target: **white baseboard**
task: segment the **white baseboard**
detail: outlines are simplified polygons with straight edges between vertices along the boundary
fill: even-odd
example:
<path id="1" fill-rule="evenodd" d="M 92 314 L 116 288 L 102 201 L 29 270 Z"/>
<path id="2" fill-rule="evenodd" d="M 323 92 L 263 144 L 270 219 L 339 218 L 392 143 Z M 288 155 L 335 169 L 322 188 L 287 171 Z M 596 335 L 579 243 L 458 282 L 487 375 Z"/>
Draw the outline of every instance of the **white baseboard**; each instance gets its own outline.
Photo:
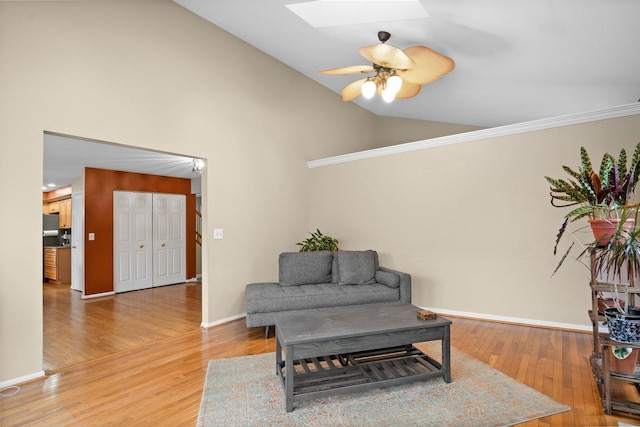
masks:
<path id="1" fill-rule="evenodd" d="M 113 291 L 109 291 L 111 292 L 107 292 L 96 294 L 86 295 L 82 295 L 81 299 L 89 299 L 102 297 L 115 295 L 115 292 Z"/>
<path id="2" fill-rule="evenodd" d="M 516 324 L 535 327 L 542 327 L 583 332 L 591 332 L 593 327 L 586 325 L 571 324 L 530 319 L 510 317 L 468 312 L 442 309 L 431 307 L 419 307 L 419 308 L 432 311 L 439 314 L 470 318 L 481 320 L 496 321 L 505 323 Z M 242 313 L 228 318 L 209 323 L 201 323 L 201 328 L 208 328 L 246 317 L 246 313 Z"/>
<path id="3" fill-rule="evenodd" d="M 242 313 L 237 315 L 227 318 L 215 321 L 210 323 L 206 323 L 202 322 L 201 325 L 202 328 L 208 328 L 226 323 L 242 318 L 246 317 L 246 313 Z"/>
<path id="4" fill-rule="evenodd" d="M 16 378 L 0 382 L 0 391 L 5 388 L 19 384 L 36 379 L 44 377 L 46 375 L 44 371 L 40 371 L 35 373 Z"/>
<path id="5" fill-rule="evenodd" d="M 422 307 L 423 309 L 432 311 L 443 315 L 447 315 L 471 318 L 481 320 L 487 320 L 507 323 L 518 324 L 529 326 L 550 328 L 567 330 L 585 332 L 593 331 L 591 326 L 544 321 L 532 319 L 518 318 L 512 317 L 491 315 L 479 313 L 464 312 L 460 311 L 441 309 L 433 307 Z"/>

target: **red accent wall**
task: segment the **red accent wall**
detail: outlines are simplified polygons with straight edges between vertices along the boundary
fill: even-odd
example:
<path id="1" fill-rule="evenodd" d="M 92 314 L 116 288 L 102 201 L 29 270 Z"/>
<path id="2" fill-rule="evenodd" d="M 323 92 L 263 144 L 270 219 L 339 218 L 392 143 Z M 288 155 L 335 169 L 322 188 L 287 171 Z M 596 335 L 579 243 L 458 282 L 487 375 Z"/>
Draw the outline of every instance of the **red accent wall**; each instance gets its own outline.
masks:
<path id="1" fill-rule="evenodd" d="M 195 195 L 191 194 L 191 180 L 184 178 L 178 178 L 92 168 L 85 168 L 85 184 L 84 188 L 85 202 L 85 295 L 90 295 L 114 291 L 113 284 L 113 191 L 135 191 L 180 194 L 186 194 L 186 278 L 196 277 L 196 243 L 195 239 L 196 229 L 196 200 Z M 88 233 L 95 233 L 95 241 L 88 240 Z"/>

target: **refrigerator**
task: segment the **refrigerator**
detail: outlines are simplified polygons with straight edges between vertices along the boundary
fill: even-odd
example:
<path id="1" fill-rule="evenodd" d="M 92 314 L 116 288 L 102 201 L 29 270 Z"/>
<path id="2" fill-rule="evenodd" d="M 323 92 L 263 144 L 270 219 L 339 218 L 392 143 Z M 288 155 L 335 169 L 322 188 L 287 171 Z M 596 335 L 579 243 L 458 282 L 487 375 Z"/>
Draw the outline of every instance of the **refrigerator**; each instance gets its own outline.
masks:
<path id="1" fill-rule="evenodd" d="M 43 236 L 43 247 L 52 246 L 61 246 L 61 242 L 60 238 L 61 234 L 59 227 L 59 215 L 55 214 L 51 214 L 47 215 L 43 214 L 43 226 L 42 230 Z"/>

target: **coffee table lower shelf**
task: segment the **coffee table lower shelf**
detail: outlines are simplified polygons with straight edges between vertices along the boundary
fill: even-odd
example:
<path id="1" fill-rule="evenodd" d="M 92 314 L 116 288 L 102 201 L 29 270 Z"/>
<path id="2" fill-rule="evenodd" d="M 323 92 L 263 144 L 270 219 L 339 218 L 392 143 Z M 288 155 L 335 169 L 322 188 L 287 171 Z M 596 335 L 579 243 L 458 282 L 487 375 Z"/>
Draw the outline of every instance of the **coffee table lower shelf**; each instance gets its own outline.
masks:
<path id="1" fill-rule="evenodd" d="M 447 380 L 446 372 L 441 363 L 435 360 L 412 345 L 394 347 L 369 351 L 364 351 L 345 354 L 307 358 L 293 361 L 294 370 L 293 377 L 293 401 L 295 402 L 344 393 L 403 384 L 415 381 L 438 377 L 443 377 Z M 278 365 L 277 373 L 285 390 L 288 379 L 286 375 L 285 362 L 281 361 Z"/>

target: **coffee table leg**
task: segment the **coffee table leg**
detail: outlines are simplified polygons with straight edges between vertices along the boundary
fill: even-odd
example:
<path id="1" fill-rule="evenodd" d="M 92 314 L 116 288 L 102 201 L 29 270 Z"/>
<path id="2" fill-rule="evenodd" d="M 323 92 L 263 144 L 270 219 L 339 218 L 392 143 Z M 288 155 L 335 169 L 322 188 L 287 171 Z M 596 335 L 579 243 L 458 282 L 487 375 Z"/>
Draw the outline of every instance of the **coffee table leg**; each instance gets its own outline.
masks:
<path id="1" fill-rule="evenodd" d="M 286 346 L 285 349 L 285 382 L 286 408 L 286 412 L 291 412 L 293 409 L 293 393 L 294 377 L 293 354 L 293 350 L 292 346 Z"/>
<path id="2" fill-rule="evenodd" d="M 282 350 L 281 345 L 276 332 L 276 375 L 281 375 L 280 366 L 282 359 Z"/>
<path id="3" fill-rule="evenodd" d="M 444 374 L 444 379 L 446 383 L 450 383 L 451 381 L 450 351 L 450 329 L 449 325 L 445 325 L 444 337 L 442 341 L 442 365 L 444 370 L 445 370 Z"/>

